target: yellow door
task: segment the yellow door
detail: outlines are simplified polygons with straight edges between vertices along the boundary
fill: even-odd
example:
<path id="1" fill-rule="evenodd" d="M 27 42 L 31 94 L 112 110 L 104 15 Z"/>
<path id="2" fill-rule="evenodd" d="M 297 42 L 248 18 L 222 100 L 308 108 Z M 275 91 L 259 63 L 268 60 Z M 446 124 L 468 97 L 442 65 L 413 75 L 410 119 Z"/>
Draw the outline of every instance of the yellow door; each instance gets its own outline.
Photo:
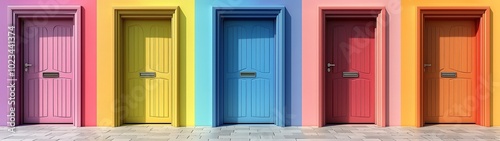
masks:
<path id="1" fill-rule="evenodd" d="M 171 26 L 171 21 L 167 19 L 128 19 L 124 21 L 123 31 L 124 35 L 122 40 L 124 45 L 124 85 L 125 92 L 123 101 L 124 111 L 124 123 L 171 123 L 172 117 L 172 98 L 175 91 L 176 82 L 173 82 L 175 75 L 173 70 L 176 69 L 176 64 L 175 53 L 172 45 Z"/>

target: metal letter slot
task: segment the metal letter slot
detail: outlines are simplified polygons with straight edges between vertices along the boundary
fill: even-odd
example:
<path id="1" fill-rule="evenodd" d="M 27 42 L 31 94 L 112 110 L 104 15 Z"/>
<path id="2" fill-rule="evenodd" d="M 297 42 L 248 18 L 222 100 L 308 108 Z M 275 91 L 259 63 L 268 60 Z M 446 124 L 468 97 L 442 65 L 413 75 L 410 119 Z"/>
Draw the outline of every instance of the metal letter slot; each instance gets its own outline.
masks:
<path id="1" fill-rule="evenodd" d="M 156 72 L 140 72 L 140 77 L 143 78 L 152 78 L 156 77 Z"/>
<path id="2" fill-rule="evenodd" d="M 441 77 L 446 78 L 456 78 L 457 77 L 457 73 L 455 72 L 441 72 Z"/>
<path id="3" fill-rule="evenodd" d="M 59 72 L 43 72 L 43 78 L 59 78 Z"/>
<path id="4" fill-rule="evenodd" d="M 359 73 L 357 72 L 343 72 L 343 77 L 346 78 L 358 78 L 359 77 Z"/>
<path id="5" fill-rule="evenodd" d="M 240 77 L 243 78 L 255 78 L 256 76 L 256 72 L 240 72 Z"/>

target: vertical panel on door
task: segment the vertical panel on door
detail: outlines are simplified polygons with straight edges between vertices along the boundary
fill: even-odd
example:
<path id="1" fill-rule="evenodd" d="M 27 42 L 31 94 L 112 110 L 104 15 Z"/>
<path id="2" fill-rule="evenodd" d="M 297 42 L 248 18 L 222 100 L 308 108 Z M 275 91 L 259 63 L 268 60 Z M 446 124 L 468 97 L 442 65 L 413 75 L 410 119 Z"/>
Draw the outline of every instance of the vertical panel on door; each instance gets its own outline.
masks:
<path id="1" fill-rule="evenodd" d="M 43 21 L 31 19 L 23 20 L 22 29 L 23 38 L 22 42 L 22 46 L 24 50 L 24 61 L 23 65 L 24 79 L 24 123 L 72 123 L 74 115 L 73 99 L 75 95 L 74 91 L 75 87 L 75 64 L 72 64 L 75 49 L 74 32 L 74 26 L 73 19 L 47 19 Z M 48 72 L 55 74 L 60 74 L 55 78 L 47 78 L 42 75 Z"/>
<path id="2" fill-rule="evenodd" d="M 325 105 L 326 123 L 375 123 L 375 99 L 374 95 L 375 73 L 374 59 L 375 35 L 375 19 L 328 19 L 325 24 L 326 30 L 324 31 L 325 35 L 325 64 L 320 64 L 327 66 L 325 82 Z M 358 73 L 358 77 L 346 77 L 342 75 L 346 72 Z"/>
<path id="3" fill-rule="evenodd" d="M 445 20 L 427 19 L 425 23 L 424 35 L 424 51 L 423 62 L 425 63 L 424 72 L 423 90 L 424 114 L 424 119 L 426 123 L 475 123 L 475 109 L 476 101 L 475 97 L 476 89 L 476 59 L 477 41 L 476 37 L 477 29 L 475 20 L 465 20 L 451 19 Z M 448 73 L 451 72 L 456 72 L 457 78 L 450 78 L 442 77 L 442 73 Z"/>
<path id="4" fill-rule="evenodd" d="M 173 84 L 172 80 L 175 76 L 171 73 L 173 69 L 172 65 L 175 61 L 172 45 L 171 24 L 171 20 L 163 19 L 126 19 L 123 27 L 124 61 L 124 85 L 125 90 L 123 106 L 124 106 L 124 123 L 170 123 L 172 119 L 172 98 L 173 94 L 172 90 Z"/>
<path id="5" fill-rule="evenodd" d="M 226 19 L 223 23 L 223 63 L 223 97 L 223 103 L 224 123 L 274 123 L 275 115 L 275 67 L 275 25 L 274 20 L 246 19 Z"/>

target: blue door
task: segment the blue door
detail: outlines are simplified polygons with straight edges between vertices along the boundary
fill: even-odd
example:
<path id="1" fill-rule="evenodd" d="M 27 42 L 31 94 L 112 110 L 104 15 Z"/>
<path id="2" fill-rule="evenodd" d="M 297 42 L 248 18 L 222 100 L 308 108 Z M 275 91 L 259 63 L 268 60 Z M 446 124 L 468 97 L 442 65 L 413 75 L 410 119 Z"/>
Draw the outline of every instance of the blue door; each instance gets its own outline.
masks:
<path id="1" fill-rule="evenodd" d="M 224 123 L 274 123 L 275 117 L 275 33 L 275 25 L 274 20 L 246 19 L 226 19 L 223 23 L 223 52 L 222 63 L 223 91 L 223 104 Z"/>

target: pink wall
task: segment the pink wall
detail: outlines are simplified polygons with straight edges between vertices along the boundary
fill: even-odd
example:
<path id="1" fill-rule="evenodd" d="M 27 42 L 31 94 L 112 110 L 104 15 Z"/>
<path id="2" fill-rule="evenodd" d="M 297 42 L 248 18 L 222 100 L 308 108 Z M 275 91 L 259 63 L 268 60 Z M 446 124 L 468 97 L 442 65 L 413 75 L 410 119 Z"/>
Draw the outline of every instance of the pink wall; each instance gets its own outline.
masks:
<path id="1" fill-rule="evenodd" d="M 302 112 L 303 117 L 302 124 L 304 126 L 319 126 L 319 106 L 318 102 L 320 94 L 319 91 L 320 80 L 319 67 L 324 64 L 319 64 L 318 59 L 320 49 L 319 44 L 319 7 L 326 6 L 330 6 L 339 7 L 343 6 L 352 7 L 378 7 L 383 6 L 387 9 L 388 49 L 388 66 L 387 71 L 388 89 L 388 125 L 400 125 L 400 115 L 401 111 L 400 106 L 400 62 L 400 12 L 401 8 L 400 4 L 400 0 L 303 0 L 302 5 L 303 9 L 302 20 L 302 31 L 303 35 L 302 50 L 302 102 L 303 108 Z"/>
<path id="2" fill-rule="evenodd" d="M 0 3 L 0 18 L 2 22 L 0 22 L 0 34 L 0 44 L 6 47 L 1 47 L 0 54 L 0 72 L 8 72 L 7 67 L 7 33 L 8 19 L 7 21 L 8 13 L 7 6 L 20 5 L 37 5 L 35 6 L 48 5 L 55 8 L 58 5 L 75 5 L 82 6 L 82 80 L 82 111 L 81 115 L 83 115 L 82 120 L 82 126 L 96 126 L 96 50 L 96 0 L 2 0 Z M 8 85 L 8 73 L 0 73 L 0 97 L 4 98 L 8 98 L 8 90 L 6 86 Z M 6 100 L 5 103 L 0 103 L 0 115 L 8 115 L 8 105 Z M 7 116 L 0 116 L 0 125 L 5 126 L 7 122 Z"/>

